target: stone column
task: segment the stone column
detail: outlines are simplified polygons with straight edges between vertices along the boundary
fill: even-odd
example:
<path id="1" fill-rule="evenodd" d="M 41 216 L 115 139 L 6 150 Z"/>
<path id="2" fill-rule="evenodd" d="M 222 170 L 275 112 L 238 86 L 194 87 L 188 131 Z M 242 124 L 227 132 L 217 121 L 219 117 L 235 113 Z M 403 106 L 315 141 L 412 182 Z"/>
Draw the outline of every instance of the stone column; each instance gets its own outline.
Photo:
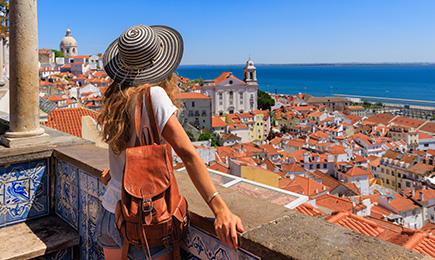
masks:
<path id="1" fill-rule="evenodd" d="M 4 75 L 3 71 L 4 61 L 4 44 L 3 37 L 4 36 L 0 35 L 0 86 L 3 86 L 5 84 L 3 79 Z"/>
<path id="2" fill-rule="evenodd" d="M 2 143 L 9 147 L 15 147 L 41 143 L 48 141 L 49 137 L 39 125 L 39 88 L 38 55 L 37 7 L 36 0 L 15 0 L 10 2 L 10 88 L 10 128 L 2 138 Z"/>

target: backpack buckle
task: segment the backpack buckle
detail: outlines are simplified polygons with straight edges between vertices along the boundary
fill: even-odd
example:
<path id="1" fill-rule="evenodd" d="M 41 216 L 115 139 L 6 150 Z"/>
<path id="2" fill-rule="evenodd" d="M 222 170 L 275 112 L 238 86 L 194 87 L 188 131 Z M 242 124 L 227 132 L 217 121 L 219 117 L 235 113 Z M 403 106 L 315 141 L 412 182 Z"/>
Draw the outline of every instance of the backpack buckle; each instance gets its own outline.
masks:
<path id="1" fill-rule="evenodd" d="M 147 200 L 143 200 L 142 204 L 142 208 L 143 212 L 151 212 L 153 209 L 153 204 L 151 199 L 145 199 Z"/>
<path id="2" fill-rule="evenodd" d="M 166 249 L 169 248 L 169 245 L 171 241 L 171 237 L 170 236 L 166 236 L 162 238 L 163 245 L 164 245 Z"/>

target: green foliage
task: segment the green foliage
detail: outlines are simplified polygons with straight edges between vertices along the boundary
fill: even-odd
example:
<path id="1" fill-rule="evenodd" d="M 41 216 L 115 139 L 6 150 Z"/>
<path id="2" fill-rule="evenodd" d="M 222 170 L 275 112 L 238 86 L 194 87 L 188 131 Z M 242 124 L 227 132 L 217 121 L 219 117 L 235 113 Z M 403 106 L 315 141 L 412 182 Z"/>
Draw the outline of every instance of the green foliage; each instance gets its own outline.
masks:
<path id="1" fill-rule="evenodd" d="M 374 104 L 376 105 L 374 106 L 379 107 L 383 107 L 383 103 L 379 102 L 378 102 Z"/>
<path id="2" fill-rule="evenodd" d="M 191 142 L 192 141 L 196 141 L 193 134 L 189 131 L 185 131 Z"/>
<path id="3" fill-rule="evenodd" d="M 272 107 L 275 103 L 275 100 L 267 93 L 258 89 L 257 91 L 257 95 L 258 109 L 260 109 L 264 110 L 269 109 L 270 111 L 271 105 Z"/>
<path id="4" fill-rule="evenodd" d="M 196 79 L 192 80 L 192 83 L 200 85 L 203 83 L 203 79 L 201 78 Z"/>
<path id="5" fill-rule="evenodd" d="M 211 140 L 211 145 L 215 147 L 217 146 L 216 143 L 215 136 L 213 134 L 207 133 L 202 133 L 199 137 L 198 141 L 204 141 L 212 139 Z"/>
<path id="6" fill-rule="evenodd" d="M 367 109 L 367 108 L 371 107 L 372 104 L 370 104 L 372 103 L 366 100 L 363 102 L 363 107 Z"/>
<path id="7" fill-rule="evenodd" d="M 61 52 L 57 50 L 53 49 L 52 50 L 55 54 L 56 59 L 58 57 L 64 57 L 64 54 Z"/>

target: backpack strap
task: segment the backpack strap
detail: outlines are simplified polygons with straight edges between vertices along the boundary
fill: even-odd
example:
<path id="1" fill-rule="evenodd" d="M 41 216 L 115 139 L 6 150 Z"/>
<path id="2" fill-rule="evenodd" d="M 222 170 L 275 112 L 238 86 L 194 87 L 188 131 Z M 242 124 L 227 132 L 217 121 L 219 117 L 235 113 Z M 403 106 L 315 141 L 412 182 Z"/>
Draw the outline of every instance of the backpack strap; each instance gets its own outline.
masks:
<path id="1" fill-rule="evenodd" d="M 151 131 L 153 135 L 154 142 L 157 144 L 161 144 L 161 136 L 159 131 L 158 128 L 157 120 L 156 119 L 152 101 L 150 91 L 151 87 L 147 87 L 145 91 L 145 97 L 149 120 L 150 121 Z"/>
<path id="2" fill-rule="evenodd" d="M 159 144 L 161 143 L 161 136 L 158 130 L 157 122 L 151 99 L 150 90 L 151 87 L 147 87 L 141 91 L 138 95 L 135 107 L 134 115 L 135 121 L 136 139 L 135 146 L 145 145 L 145 129 L 147 132 L 148 136 L 150 139 L 150 144 L 156 143 Z M 147 107 L 148 115 L 151 129 L 147 126 L 143 126 L 142 131 L 142 136 L 140 133 L 140 129 L 142 114 L 142 110 L 144 101 Z"/>

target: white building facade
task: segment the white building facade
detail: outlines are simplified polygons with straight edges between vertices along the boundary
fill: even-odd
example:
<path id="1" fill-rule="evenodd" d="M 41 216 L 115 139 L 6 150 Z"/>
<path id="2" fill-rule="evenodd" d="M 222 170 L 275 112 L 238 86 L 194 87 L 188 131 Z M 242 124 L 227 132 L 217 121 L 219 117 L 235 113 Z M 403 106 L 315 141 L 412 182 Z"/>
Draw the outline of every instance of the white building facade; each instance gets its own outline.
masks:
<path id="1" fill-rule="evenodd" d="M 224 72 L 219 77 L 214 80 L 208 80 L 204 81 L 201 87 L 201 93 L 212 98 L 212 111 L 214 115 L 219 115 L 248 112 L 257 109 L 257 91 L 258 87 L 256 75 L 256 69 L 253 62 L 249 59 L 244 70 L 244 79 L 243 81 L 237 78 L 230 72 Z"/>

